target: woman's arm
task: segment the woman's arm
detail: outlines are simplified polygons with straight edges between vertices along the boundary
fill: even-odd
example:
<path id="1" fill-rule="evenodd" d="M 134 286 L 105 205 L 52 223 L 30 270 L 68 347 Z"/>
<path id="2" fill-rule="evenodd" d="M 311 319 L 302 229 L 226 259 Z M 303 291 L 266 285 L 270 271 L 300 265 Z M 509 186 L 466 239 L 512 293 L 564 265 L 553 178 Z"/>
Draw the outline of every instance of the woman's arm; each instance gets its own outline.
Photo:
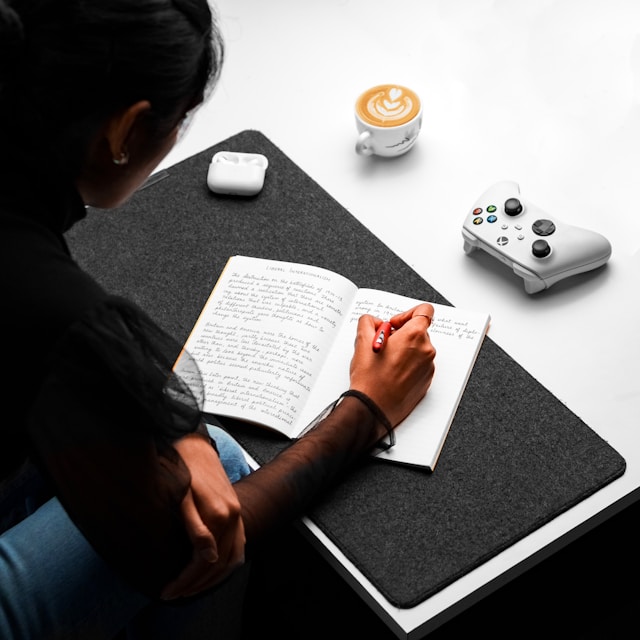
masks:
<path id="1" fill-rule="evenodd" d="M 151 329 L 137 331 L 135 317 L 121 316 L 126 310 L 118 309 L 110 322 L 90 322 L 69 334 L 32 410 L 29 429 L 35 455 L 54 483 L 61 501 L 83 533 L 111 565 L 145 593 L 158 596 L 169 581 L 174 580 L 163 596 L 189 595 L 218 582 L 242 560 L 244 537 L 253 545 L 273 528 L 299 514 L 358 459 L 386 435 L 386 428 L 357 397 L 345 397 L 329 416 L 267 464 L 231 487 L 216 453 L 205 437 L 183 435 L 196 412 L 177 402 L 169 414 L 165 406 L 173 397 L 163 392 L 164 368 L 151 365 L 145 347 L 132 352 L 131 334 L 140 334 L 141 345 Z M 408 313 L 393 320 L 396 329 L 382 352 L 374 355 L 370 344 L 381 321 L 365 315 L 360 321 L 351 371 L 351 387 L 368 395 L 395 427 L 427 391 L 433 372 L 434 351 L 426 332 L 426 319 Z M 183 434 L 168 445 L 167 433 L 183 429 Z M 158 429 L 159 421 L 165 421 L 164 436 Z"/>
<path id="2" fill-rule="evenodd" d="M 262 536 L 280 523 L 300 513 L 322 491 L 330 486 L 360 458 L 387 435 L 387 429 L 358 397 L 345 397 L 323 421 L 266 464 L 234 485 L 241 505 L 247 540 L 250 544 L 258 542 Z M 354 354 L 350 370 L 350 388 L 362 392 L 374 402 L 394 428 L 404 419 L 426 393 L 433 379 L 435 351 L 427 333 L 434 310 L 430 304 L 423 304 L 391 319 L 394 332 L 381 352 L 375 354 L 372 349 L 373 338 L 382 321 L 366 314 L 359 320 Z"/>
<path id="3" fill-rule="evenodd" d="M 261 539 L 282 524 L 303 513 L 304 509 L 323 491 L 332 485 L 366 453 L 387 435 L 387 428 L 361 399 L 349 396 L 342 399 L 332 412 L 307 433 L 281 452 L 272 460 L 233 485 L 239 504 L 244 533 L 249 546 L 259 544 Z M 381 352 L 373 353 L 371 344 L 375 333 L 382 321 L 365 315 L 359 321 L 354 355 L 350 371 L 350 387 L 365 394 L 374 402 L 394 428 L 403 420 L 427 391 L 433 377 L 435 352 L 427 332 L 433 312 L 431 305 L 424 304 L 391 319 L 394 332 Z M 164 598 L 188 595 L 217 582 L 226 569 L 226 564 L 208 564 L 196 554 L 187 568 L 163 593 Z M 227 545 L 238 538 L 235 518 L 226 529 L 213 510 L 207 515 L 207 493 L 199 493 L 191 483 L 198 498 L 200 520 L 195 518 L 193 526 L 200 531 L 203 524 L 218 538 L 218 543 Z M 203 446 L 201 451 L 211 457 L 209 461 L 184 449 L 179 449 L 193 477 L 205 476 L 219 464 Z M 210 486 L 212 505 L 218 498 L 215 487 Z"/>
<path id="4" fill-rule="evenodd" d="M 221 463 L 214 450 L 204 442 L 193 439 L 188 445 L 180 443 L 176 446 L 192 475 L 191 489 L 183 503 L 184 520 L 194 546 L 190 561 L 177 578 L 167 585 L 160 596 L 165 599 L 191 596 L 218 583 L 243 560 L 245 535 L 250 547 L 279 526 L 297 516 L 324 489 L 329 486 L 365 452 L 386 434 L 386 430 L 357 398 L 347 397 L 314 429 L 283 451 L 270 462 L 231 485 L 226 477 L 220 477 Z M 232 492 L 238 509 L 228 513 L 226 500 L 228 489 Z"/>

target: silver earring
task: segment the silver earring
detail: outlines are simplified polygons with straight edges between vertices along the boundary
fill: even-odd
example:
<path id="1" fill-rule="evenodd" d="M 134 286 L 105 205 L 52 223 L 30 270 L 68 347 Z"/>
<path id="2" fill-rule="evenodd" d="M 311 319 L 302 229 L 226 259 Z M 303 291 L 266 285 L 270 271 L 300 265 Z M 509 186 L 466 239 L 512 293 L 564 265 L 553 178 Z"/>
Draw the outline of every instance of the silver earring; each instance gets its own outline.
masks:
<path id="1" fill-rule="evenodd" d="M 128 152 L 124 151 L 121 151 L 118 157 L 115 157 L 112 159 L 114 164 L 119 166 L 128 164 L 129 160 L 129 156 Z"/>

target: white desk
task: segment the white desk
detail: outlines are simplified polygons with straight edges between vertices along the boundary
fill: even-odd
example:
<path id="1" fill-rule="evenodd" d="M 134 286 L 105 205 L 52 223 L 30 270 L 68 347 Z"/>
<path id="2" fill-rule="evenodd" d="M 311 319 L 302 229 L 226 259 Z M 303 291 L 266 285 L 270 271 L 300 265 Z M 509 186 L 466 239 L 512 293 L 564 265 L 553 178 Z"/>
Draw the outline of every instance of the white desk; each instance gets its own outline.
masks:
<path id="1" fill-rule="evenodd" d="M 492 314 L 491 337 L 626 458 L 628 467 L 624 476 L 415 608 L 396 610 L 324 539 L 337 567 L 401 638 L 420 638 L 456 613 L 631 501 L 640 490 L 640 203 L 637 186 L 640 181 L 640 3 L 630 0 L 508 0 L 408 0 L 392 3 L 375 0 L 217 0 L 217 5 L 227 45 L 227 59 L 218 89 L 162 166 L 167 166 L 247 128 L 260 130 L 456 306 L 486 309 Z M 604 232 L 613 245 L 613 255 L 607 267 L 599 273 L 573 279 L 535 296 L 526 295 L 521 280 L 495 261 L 463 254 L 460 226 L 469 208 L 486 188 L 502 178 L 519 181 L 523 196 L 568 223 Z M 358 157 L 354 151 L 355 127 L 352 109 L 356 95 L 368 85 L 394 81 L 415 88 L 424 101 L 423 129 L 417 145 L 407 156 L 389 161 Z"/>

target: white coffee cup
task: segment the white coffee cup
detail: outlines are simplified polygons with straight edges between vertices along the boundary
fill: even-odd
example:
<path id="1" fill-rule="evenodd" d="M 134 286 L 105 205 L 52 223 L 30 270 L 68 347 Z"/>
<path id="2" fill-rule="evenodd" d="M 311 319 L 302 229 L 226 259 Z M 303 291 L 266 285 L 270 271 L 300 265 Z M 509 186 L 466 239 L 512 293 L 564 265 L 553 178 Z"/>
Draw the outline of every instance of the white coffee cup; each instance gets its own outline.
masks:
<path id="1" fill-rule="evenodd" d="M 420 99 L 413 90 L 398 84 L 385 84 L 372 87 L 363 92 L 356 101 L 355 108 L 356 125 L 359 135 L 355 147 L 358 154 L 368 156 L 373 154 L 385 157 L 399 156 L 407 152 L 416 142 L 422 123 L 422 107 Z"/>

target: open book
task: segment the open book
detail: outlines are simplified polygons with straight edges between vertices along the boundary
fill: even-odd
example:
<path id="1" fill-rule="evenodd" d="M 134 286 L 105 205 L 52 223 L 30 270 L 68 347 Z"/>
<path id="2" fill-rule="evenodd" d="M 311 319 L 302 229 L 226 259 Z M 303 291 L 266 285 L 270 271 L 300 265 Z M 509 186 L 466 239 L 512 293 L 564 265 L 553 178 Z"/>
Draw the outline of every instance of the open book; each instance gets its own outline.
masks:
<path id="1" fill-rule="evenodd" d="M 325 269 L 307 265 L 234 255 L 228 262 L 201 313 L 184 347 L 198 365 L 205 387 L 204 412 L 239 419 L 274 429 L 291 438 L 298 437 L 316 417 L 349 386 L 349 364 L 352 357 L 357 321 L 364 312 L 386 319 L 423 301 L 391 293 L 358 287 L 345 277 Z M 384 459 L 434 469 L 491 319 L 488 314 L 433 303 L 435 313 L 429 333 L 436 350 L 436 373 L 427 395 L 396 429 L 396 446 L 376 454 Z M 182 353 L 174 367 L 189 382 L 189 368 Z"/>

